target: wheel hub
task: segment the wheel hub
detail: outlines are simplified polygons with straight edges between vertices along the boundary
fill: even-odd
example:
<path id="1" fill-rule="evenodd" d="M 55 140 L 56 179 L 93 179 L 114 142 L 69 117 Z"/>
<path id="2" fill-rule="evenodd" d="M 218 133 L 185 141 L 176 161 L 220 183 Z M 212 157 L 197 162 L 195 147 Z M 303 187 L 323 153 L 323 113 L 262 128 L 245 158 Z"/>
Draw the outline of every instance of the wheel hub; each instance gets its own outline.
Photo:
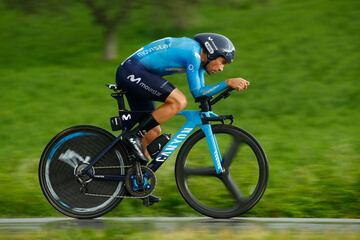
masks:
<path id="1" fill-rule="evenodd" d="M 92 179 L 86 172 L 84 174 L 83 170 L 89 165 L 85 163 L 82 163 L 76 166 L 74 170 L 74 174 L 77 179 L 81 184 L 88 183 L 93 180 Z M 95 173 L 95 171 L 93 167 L 91 167 L 89 171 L 93 176 Z"/>

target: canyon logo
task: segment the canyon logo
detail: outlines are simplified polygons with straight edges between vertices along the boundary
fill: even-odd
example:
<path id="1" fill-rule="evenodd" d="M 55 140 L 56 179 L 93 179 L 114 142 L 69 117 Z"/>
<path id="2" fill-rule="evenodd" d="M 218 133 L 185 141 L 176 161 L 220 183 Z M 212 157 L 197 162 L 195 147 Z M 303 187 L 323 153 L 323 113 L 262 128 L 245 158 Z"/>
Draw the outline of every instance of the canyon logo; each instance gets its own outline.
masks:
<path id="1" fill-rule="evenodd" d="M 157 158 L 156 156 L 156 161 L 160 162 L 164 162 L 176 149 L 179 145 L 180 144 L 185 140 L 188 135 L 192 132 L 193 128 L 185 128 L 181 130 L 179 134 L 178 134 L 167 144 L 166 144 L 164 148 L 158 156 Z"/>

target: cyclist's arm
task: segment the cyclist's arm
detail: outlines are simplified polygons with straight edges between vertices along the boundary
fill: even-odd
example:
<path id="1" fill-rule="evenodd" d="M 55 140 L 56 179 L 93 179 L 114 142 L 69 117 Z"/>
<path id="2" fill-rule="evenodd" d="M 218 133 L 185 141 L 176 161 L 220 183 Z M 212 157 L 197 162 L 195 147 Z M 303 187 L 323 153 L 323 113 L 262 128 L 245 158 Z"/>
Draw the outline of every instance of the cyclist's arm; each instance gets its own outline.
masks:
<path id="1" fill-rule="evenodd" d="M 196 98 L 202 96 L 213 96 L 219 93 L 227 88 L 226 80 L 219 83 L 212 85 L 205 86 L 205 82 L 204 77 L 205 70 L 203 69 L 199 69 L 200 67 L 199 65 L 197 69 L 193 69 L 193 67 L 188 68 L 191 64 L 187 66 L 187 76 L 188 82 L 190 89 L 191 92 L 195 99 Z"/>

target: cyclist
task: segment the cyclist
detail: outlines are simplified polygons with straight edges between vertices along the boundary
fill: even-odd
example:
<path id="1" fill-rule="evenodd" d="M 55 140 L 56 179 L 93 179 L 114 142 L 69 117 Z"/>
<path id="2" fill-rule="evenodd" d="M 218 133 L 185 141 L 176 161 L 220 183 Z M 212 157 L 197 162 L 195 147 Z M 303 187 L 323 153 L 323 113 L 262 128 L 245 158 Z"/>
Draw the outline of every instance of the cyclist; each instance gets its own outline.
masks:
<path id="1" fill-rule="evenodd" d="M 144 164 L 148 162 L 146 146 L 161 134 L 160 125 L 173 117 L 180 111 L 186 107 L 187 103 L 185 95 L 177 88 L 162 76 L 177 73 L 186 73 L 189 87 L 194 98 L 198 98 L 202 96 L 212 96 L 224 90 L 225 88 L 230 87 L 239 91 L 248 88 L 249 82 L 241 78 L 231 78 L 217 84 L 205 86 L 204 73 L 213 74 L 224 70 L 224 65 L 233 62 L 235 54 L 235 48 L 232 42 L 226 37 L 222 35 L 214 33 L 201 33 L 196 35 L 193 39 L 184 37 L 180 38 L 172 38 L 168 37 L 153 42 L 145 46 L 138 50 L 130 56 L 118 67 L 116 75 L 116 82 L 119 87 L 127 92 L 126 95 L 131 110 L 136 111 L 150 111 L 152 114 L 144 116 L 137 126 L 126 134 L 124 139 L 133 150 L 136 157 Z M 164 102 L 156 110 L 153 101 L 157 101 Z"/>

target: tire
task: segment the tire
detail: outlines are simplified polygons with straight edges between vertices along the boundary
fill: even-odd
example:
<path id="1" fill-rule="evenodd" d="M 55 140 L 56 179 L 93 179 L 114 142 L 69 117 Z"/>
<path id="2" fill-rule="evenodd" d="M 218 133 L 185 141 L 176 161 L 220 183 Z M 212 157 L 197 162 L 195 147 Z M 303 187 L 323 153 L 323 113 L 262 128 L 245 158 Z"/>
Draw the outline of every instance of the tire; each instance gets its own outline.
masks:
<path id="1" fill-rule="evenodd" d="M 113 135 L 105 130 L 94 126 L 83 125 L 69 128 L 61 132 L 52 139 L 48 144 L 42 154 L 39 165 L 39 180 L 42 191 L 49 202 L 55 209 L 68 216 L 75 218 L 86 219 L 99 217 L 112 209 L 122 200 L 121 196 L 125 190 L 124 182 L 120 181 L 114 181 L 91 179 L 89 176 L 86 193 L 80 190 L 81 185 L 75 176 L 75 170 L 79 165 L 92 159 L 115 139 Z M 124 166 L 128 165 L 127 153 L 122 145 L 118 144 L 95 164 L 92 169 L 93 173 L 104 175 L 125 175 L 125 170 Z"/>
<path id="2" fill-rule="evenodd" d="M 268 179 L 268 166 L 266 156 L 262 148 L 255 138 L 245 131 L 237 127 L 230 125 L 213 125 L 212 128 L 213 133 L 218 143 L 221 155 L 227 149 L 226 153 L 222 157 L 222 164 L 225 171 L 223 174 L 216 174 L 205 136 L 202 130 L 198 130 L 187 139 L 179 151 L 176 161 L 175 168 L 175 174 L 177 186 L 185 201 L 195 210 L 204 215 L 214 218 L 229 218 L 238 216 L 250 210 L 260 199 L 265 191 Z"/>

